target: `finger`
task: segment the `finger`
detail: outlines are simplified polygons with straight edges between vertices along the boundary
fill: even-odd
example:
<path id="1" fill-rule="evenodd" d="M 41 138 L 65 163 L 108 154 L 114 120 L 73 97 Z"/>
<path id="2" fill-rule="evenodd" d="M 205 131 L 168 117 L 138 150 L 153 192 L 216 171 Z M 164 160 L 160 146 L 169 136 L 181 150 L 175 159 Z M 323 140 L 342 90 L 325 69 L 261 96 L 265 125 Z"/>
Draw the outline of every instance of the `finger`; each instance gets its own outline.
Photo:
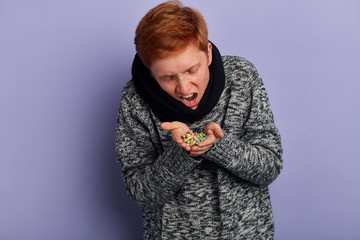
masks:
<path id="1" fill-rule="evenodd" d="M 209 131 L 211 130 L 216 137 L 219 138 L 223 138 L 223 136 L 224 136 L 221 128 L 219 124 L 211 122 L 211 123 L 208 124 L 206 129 Z"/>
<path id="2" fill-rule="evenodd" d="M 216 137 L 212 132 L 210 129 L 209 133 L 210 133 L 204 141 L 199 143 L 197 146 L 201 148 L 201 147 L 205 147 L 210 145 L 210 146 L 216 143 L 217 142 L 217 138 Z"/>
<path id="3" fill-rule="evenodd" d="M 194 148 L 191 148 L 190 155 L 192 157 L 200 156 L 200 155 L 204 153 L 204 151 L 195 150 Z"/>
<path id="4" fill-rule="evenodd" d="M 217 138 L 223 138 L 223 136 L 224 136 L 221 128 L 219 124 L 213 124 L 213 132 Z"/>
<path id="5" fill-rule="evenodd" d="M 186 150 L 187 151 L 191 151 L 191 147 L 184 143 L 185 142 L 181 142 L 179 143 L 178 141 L 178 146 Z"/>
<path id="6" fill-rule="evenodd" d="M 190 156 L 195 157 L 195 156 L 199 156 L 203 154 L 209 150 L 209 149 L 196 150 L 192 148 L 190 152 Z"/>
<path id="7" fill-rule="evenodd" d="M 213 131 L 209 129 L 206 134 L 209 136 L 214 135 Z"/>
<path id="8" fill-rule="evenodd" d="M 191 148 L 191 152 L 196 154 L 200 154 L 200 155 L 205 153 L 210 150 L 210 149 L 212 145 L 211 146 L 207 146 L 202 148 L 195 149 Z"/>
<path id="9" fill-rule="evenodd" d="M 181 122 L 177 121 L 172 121 L 174 122 L 164 122 L 160 124 L 162 125 L 160 125 L 163 130 L 171 131 L 176 129 L 180 129 L 178 130 L 185 132 L 190 131 L 190 130 L 187 125 Z"/>
<path id="10" fill-rule="evenodd" d="M 160 123 L 162 124 L 160 125 L 163 130 L 165 130 L 170 131 L 174 129 L 174 125 L 173 127 L 174 124 L 171 122 L 162 122 L 164 123 Z"/>
<path id="11" fill-rule="evenodd" d="M 220 127 L 219 125 L 214 131 L 215 136 L 218 138 L 223 138 L 224 136 L 224 135 L 221 128 Z"/>
<path id="12" fill-rule="evenodd" d="M 209 150 L 214 144 L 212 143 L 208 143 L 210 144 L 200 145 L 200 144 L 196 146 L 193 146 L 191 149 L 191 151 L 198 152 L 205 152 Z"/>
<path id="13" fill-rule="evenodd" d="M 191 151 L 190 154 L 191 157 L 196 157 L 202 155 L 199 153 L 195 153 Z"/>

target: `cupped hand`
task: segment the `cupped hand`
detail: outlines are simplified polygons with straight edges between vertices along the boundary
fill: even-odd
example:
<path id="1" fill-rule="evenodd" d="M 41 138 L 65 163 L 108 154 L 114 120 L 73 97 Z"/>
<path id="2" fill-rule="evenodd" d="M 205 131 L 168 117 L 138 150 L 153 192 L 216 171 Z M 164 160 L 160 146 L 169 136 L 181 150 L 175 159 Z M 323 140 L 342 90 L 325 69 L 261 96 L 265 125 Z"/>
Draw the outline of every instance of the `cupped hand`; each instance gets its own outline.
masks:
<path id="1" fill-rule="evenodd" d="M 196 146 L 191 147 L 190 156 L 196 157 L 201 155 L 208 151 L 218 140 L 219 138 L 223 138 L 225 136 L 224 135 L 221 128 L 219 124 L 213 122 L 209 122 L 211 123 L 207 124 L 203 131 L 206 135 L 207 133 L 207 138 L 202 142 L 201 142 Z"/>
<path id="2" fill-rule="evenodd" d="M 185 134 L 186 132 L 190 132 L 190 130 L 188 126 L 184 123 L 177 121 L 173 121 L 175 122 L 165 122 L 161 123 L 161 127 L 162 129 L 167 131 L 171 131 L 173 140 L 182 148 L 183 148 L 187 151 L 191 151 L 191 147 L 186 144 L 183 140 L 181 136 Z"/>

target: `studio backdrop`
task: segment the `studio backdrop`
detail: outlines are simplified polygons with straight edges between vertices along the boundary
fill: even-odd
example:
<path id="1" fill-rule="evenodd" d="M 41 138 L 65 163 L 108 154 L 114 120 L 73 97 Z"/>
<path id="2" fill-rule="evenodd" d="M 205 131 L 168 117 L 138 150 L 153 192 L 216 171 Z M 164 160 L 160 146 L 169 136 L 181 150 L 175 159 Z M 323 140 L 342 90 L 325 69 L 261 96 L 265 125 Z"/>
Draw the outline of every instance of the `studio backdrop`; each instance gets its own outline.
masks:
<path id="1" fill-rule="evenodd" d="M 143 14 L 162 1 L 81 0 L 45 1 L 1 0 L 0 5 L 0 240 L 130 240 L 142 238 L 142 213 L 140 207 L 126 195 L 120 164 L 116 162 L 114 151 L 114 130 L 123 86 L 131 77 L 131 65 L 135 52 L 133 41 L 135 29 Z M 360 187 L 360 139 L 359 61 L 360 51 L 360 2 L 356 0 L 331 1 L 319 0 L 257 0 L 230 0 L 226 1 L 184 0 L 183 4 L 196 8 L 203 14 L 208 24 L 210 40 L 216 44 L 222 54 L 242 56 L 254 63 L 262 77 L 268 93 L 276 124 L 281 133 L 284 151 L 284 168 L 280 176 L 270 187 L 275 220 L 275 240 L 351 240 L 360 239 L 359 217 Z"/>

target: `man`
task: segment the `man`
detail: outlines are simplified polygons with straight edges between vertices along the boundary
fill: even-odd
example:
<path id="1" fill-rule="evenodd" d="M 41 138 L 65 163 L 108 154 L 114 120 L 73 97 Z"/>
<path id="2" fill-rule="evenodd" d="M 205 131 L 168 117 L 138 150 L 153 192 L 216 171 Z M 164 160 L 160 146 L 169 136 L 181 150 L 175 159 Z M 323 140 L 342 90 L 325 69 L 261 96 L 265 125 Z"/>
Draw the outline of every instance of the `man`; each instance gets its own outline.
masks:
<path id="1" fill-rule="evenodd" d="M 124 87 L 116 132 L 116 151 L 122 166 L 122 172 L 128 194 L 143 207 L 144 239 L 273 239 L 274 227 L 268 185 L 274 181 L 282 169 L 282 150 L 279 132 L 275 126 L 263 83 L 254 66 L 242 57 L 221 56 L 215 45 L 208 41 L 207 26 L 202 16 L 194 9 L 185 7 L 178 1 L 170 1 L 159 5 L 149 11 L 140 22 L 136 30 L 135 43 L 137 52 L 132 67 L 132 80 Z M 196 146 L 188 146 L 183 139 L 183 135 L 190 131 L 206 133 L 208 137 Z"/>

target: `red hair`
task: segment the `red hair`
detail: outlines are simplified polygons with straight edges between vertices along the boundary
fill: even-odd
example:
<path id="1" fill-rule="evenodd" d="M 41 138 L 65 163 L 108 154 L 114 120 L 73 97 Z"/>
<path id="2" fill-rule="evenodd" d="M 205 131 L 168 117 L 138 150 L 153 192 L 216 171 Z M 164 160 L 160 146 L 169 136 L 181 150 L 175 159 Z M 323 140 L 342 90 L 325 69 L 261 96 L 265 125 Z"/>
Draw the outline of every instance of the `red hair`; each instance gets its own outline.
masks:
<path id="1" fill-rule="evenodd" d="M 184 7 L 182 3 L 178 0 L 173 0 L 162 3 L 151 9 L 140 21 L 136 29 L 134 42 L 136 46 L 136 51 L 146 66 L 150 66 L 156 60 L 179 53 L 192 44 L 199 47 L 199 49 L 207 53 L 208 47 L 208 32 L 207 25 L 202 15 L 195 9 L 188 7 Z"/>

